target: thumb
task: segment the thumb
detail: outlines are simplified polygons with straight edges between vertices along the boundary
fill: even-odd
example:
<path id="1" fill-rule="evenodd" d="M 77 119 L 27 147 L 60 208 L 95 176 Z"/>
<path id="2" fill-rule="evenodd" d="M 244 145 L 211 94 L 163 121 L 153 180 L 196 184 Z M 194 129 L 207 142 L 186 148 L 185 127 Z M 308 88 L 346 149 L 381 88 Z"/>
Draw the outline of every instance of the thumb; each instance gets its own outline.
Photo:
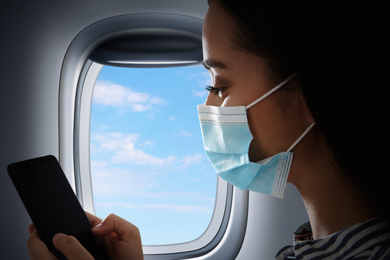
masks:
<path id="1" fill-rule="evenodd" d="M 83 247 L 75 237 L 60 233 L 57 233 L 53 238 L 53 243 L 54 245 L 67 259 L 72 260 L 80 259 L 87 260 L 93 260 L 93 258 L 89 252 Z"/>

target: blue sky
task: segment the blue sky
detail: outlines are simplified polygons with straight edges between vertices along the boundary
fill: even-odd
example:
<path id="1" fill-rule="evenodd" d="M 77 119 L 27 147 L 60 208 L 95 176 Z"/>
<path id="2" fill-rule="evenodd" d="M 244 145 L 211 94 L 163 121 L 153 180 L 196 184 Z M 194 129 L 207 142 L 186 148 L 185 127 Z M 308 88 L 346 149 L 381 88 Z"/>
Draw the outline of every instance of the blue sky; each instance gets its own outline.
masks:
<path id="1" fill-rule="evenodd" d="M 207 94 L 205 87 L 211 83 L 208 72 L 201 66 L 182 67 L 158 69 L 117 68 L 105 66 L 99 75 L 94 91 L 91 116 L 91 168 L 96 214 L 102 218 L 110 213 L 114 213 L 130 221 L 139 227 L 144 244 L 164 244 L 186 242 L 197 238 L 205 231 L 210 221 L 214 207 L 217 177 L 204 152 L 196 106 L 204 102 Z"/>

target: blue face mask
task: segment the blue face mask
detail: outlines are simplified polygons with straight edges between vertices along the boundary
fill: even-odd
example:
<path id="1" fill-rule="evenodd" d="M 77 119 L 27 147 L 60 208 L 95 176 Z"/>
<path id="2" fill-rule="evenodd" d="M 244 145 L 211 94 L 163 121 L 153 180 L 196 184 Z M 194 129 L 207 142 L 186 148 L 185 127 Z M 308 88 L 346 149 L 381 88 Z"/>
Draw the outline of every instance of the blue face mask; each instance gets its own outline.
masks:
<path id="1" fill-rule="evenodd" d="M 293 157 L 293 153 L 291 151 L 298 143 L 310 130 L 314 126 L 314 122 L 305 131 L 293 144 L 286 152 L 281 152 L 271 157 L 262 160 L 256 163 L 250 162 L 248 153 L 250 144 L 253 137 L 249 129 L 246 110 L 267 97 L 290 80 L 294 76 L 291 76 L 248 106 L 220 107 L 214 106 L 198 105 L 198 111 L 205 150 L 207 155 L 215 170 L 223 179 L 242 190 L 244 189 L 261 193 L 268 194 L 275 197 L 283 198 L 289 172 Z"/>

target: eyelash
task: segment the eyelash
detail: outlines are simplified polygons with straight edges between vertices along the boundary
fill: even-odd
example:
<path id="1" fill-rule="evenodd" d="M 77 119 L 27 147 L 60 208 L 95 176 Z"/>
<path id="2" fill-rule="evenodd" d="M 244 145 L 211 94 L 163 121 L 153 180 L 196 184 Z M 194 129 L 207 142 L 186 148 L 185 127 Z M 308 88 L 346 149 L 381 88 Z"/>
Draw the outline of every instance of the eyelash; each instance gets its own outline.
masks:
<path id="1" fill-rule="evenodd" d="M 224 91 L 225 91 L 226 87 L 222 87 L 218 88 L 211 86 L 207 86 L 206 89 L 208 91 L 211 93 L 213 93 L 213 94 L 221 96 Z"/>

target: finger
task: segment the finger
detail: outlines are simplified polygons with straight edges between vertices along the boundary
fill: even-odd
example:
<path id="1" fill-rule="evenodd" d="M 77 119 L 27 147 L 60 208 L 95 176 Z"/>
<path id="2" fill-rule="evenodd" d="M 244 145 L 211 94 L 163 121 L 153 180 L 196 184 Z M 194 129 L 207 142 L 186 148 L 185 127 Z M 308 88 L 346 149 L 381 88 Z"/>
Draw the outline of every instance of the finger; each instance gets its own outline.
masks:
<path id="1" fill-rule="evenodd" d="M 79 242 L 74 236 L 64 235 L 66 234 L 58 233 L 60 234 L 56 234 L 53 238 L 53 243 L 56 248 L 68 259 L 75 259 L 92 260 L 94 259 L 91 255 Z"/>
<path id="2" fill-rule="evenodd" d="M 111 214 L 98 225 L 93 228 L 92 231 L 95 235 L 102 236 L 107 235 L 113 232 L 118 236 L 120 237 L 122 241 L 134 241 L 134 238 L 138 239 L 140 238 L 140 234 L 138 229 L 136 226 L 114 214 Z"/>
<path id="3" fill-rule="evenodd" d="M 134 225 L 123 219 L 111 213 L 102 223 L 96 226 L 92 229 L 92 233 L 102 238 L 103 244 L 112 259 L 143 259 L 142 245 L 141 241 L 141 237 L 138 228 Z M 126 255 L 126 258 L 122 257 Z"/>
<path id="4" fill-rule="evenodd" d="M 31 260 L 53 260 L 57 259 L 48 249 L 44 242 L 40 239 L 36 230 L 33 230 L 30 237 L 27 241 L 27 247 L 29 255 Z"/>
<path id="5" fill-rule="evenodd" d="M 33 223 L 29 225 L 28 230 L 29 233 L 32 234 L 32 232 L 36 230 L 35 226 Z"/>
<path id="6" fill-rule="evenodd" d="M 102 221 L 101 219 L 90 213 L 86 211 L 85 214 L 86 212 L 87 218 L 88 216 L 90 223 L 91 221 L 92 226 L 95 226 L 101 223 Z"/>

